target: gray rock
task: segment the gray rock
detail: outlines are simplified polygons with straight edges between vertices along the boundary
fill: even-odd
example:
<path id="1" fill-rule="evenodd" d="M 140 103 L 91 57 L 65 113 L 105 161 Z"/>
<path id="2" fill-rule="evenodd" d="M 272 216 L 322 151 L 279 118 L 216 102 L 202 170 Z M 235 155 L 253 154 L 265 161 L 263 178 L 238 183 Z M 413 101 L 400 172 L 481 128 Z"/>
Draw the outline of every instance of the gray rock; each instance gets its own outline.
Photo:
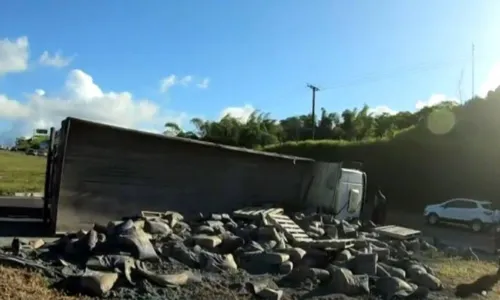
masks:
<path id="1" fill-rule="evenodd" d="M 281 299 L 283 295 L 283 291 L 281 290 L 272 289 L 267 287 L 268 288 L 265 288 L 258 293 L 257 294 L 260 298 L 268 300 L 279 300 Z"/>
<path id="2" fill-rule="evenodd" d="M 144 223 L 144 231 L 151 234 L 167 235 L 171 233 L 172 231 L 168 224 L 164 223 L 165 222 L 158 221 L 146 220 Z"/>
<path id="3" fill-rule="evenodd" d="M 216 247 L 222 243 L 222 239 L 220 237 L 216 236 L 211 236 L 203 234 L 198 234 L 191 237 L 195 244 L 196 244 L 209 249 L 212 249 Z"/>
<path id="4" fill-rule="evenodd" d="M 306 252 L 304 249 L 296 247 L 292 248 L 288 248 L 282 249 L 277 250 L 277 252 L 288 254 L 289 256 L 290 261 L 294 263 L 299 263 L 306 254 Z"/>
<path id="5" fill-rule="evenodd" d="M 344 294 L 348 296 L 352 296 L 365 295 L 370 293 L 369 281 L 368 276 L 364 275 L 353 275 L 351 271 L 347 269 L 331 265 L 327 268 L 331 276 L 331 280 L 329 283 L 329 285 L 334 292 Z"/>
<path id="6" fill-rule="evenodd" d="M 190 249 L 189 249 L 180 241 L 175 241 L 171 243 L 164 245 L 162 249 L 162 256 L 166 257 L 170 257 L 184 264 L 190 268 L 200 268 L 200 260 L 199 253 L 196 253 Z"/>
<path id="7" fill-rule="evenodd" d="M 382 266 L 392 277 L 396 277 L 404 280 L 406 277 L 406 273 L 403 269 L 388 265 L 384 263 L 379 262 L 378 265 Z"/>
<path id="8" fill-rule="evenodd" d="M 176 223 L 184 220 L 184 218 L 180 213 L 172 211 L 168 211 L 164 213 L 163 217 L 168 223 L 171 228 L 175 228 L 173 227 L 177 224 Z"/>
<path id="9" fill-rule="evenodd" d="M 190 226 L 186 223 L 182 221 L 178 221 L 173 223 L 176 225 L 171 226 L 172 229 L 175 234 L 179 235 L 183 235 L 190 232 L 191 230 Z"/>
<path id="10" fill-rule="evenodd" d="M 402 279 L 395 277 L 383 277 L 376 280 L 375 285 L 375 290 L 382 295 L 383 299 L 393 299 L 392 297 L 395 295 L 401 296 L 405 296 L 409 295 L 414 292 L 415 289 L 412 286 Z"/>
<path id="11" fill-rule="evenodd" d="M 270 251 L 274 249 L 277 245 L 277 242 L 274 240 L 270 240 L 266 241 L 260 242 L 260 245 L 263 247 L 265 251 Z"/>
<path id="12" fill-rule="evenodd" d="M 352 256 L 351 252 L 348 251 L 350 250 L 343 250 L 337 255 L 336 260 L 339 261 L 346 261 L 350 260 L 353 256 Z"/>
<path id="13" fill-rule="evenodd" d="M 375 245 L 371 245 L 370 243 L 371 247 L 371 253 L 376 253 L 378 257 L 378 260 L 381 261 L 385 260 L 390 257 L 390 249 L 388 248 L 382 248 Z"/>
<path id="14" fill-rule="evenodd" d="M 131 250 L 131 253 L 136 259 L 154 261 L 158 261 L 159 259 L 153 246 L 150 241 L 149 236 L 139 229 L 134 227 L 126 232 L 126 233 L 119 236 L 119 243 L 125 246 L 126 248 Z"/>
<path id="15" fill-rule="evenodd" d="M 384 267 L 379 264 L 377 264 L 376 275 L 376 276 L 381 277 L 391 277 L 391 275 Z"/>
<path id="16" fill-rule="evenodd" d="M 136 269 L 142 276 L 146 278 L 150 281 L 160 286 L 165 287 L 170 287 L 175 286 L 184 285 L 195 278 L 191 271 L 184 271 L 179 273 L 173 274 L 157 274 L 146 269 L 145 265 L 137 260 L 136 265 Z M 201 279 L 196 279 L 196 281 L 201 281 Z"/>
<path id="17" fill-rule="evenodd" d="M 354 274 L 359 275 L 363 274 L 372 275 L 376 275 L 378 258 L 377 254 L 373 254 L 369 253 L 367 254 L 359 254 L 353 258 L 352 263 L 352 270 Z"/>
<path id="18" fill-rule="evenodd" d="M 414 252 L 419 252 L 421 250 L 421 246 L 419 241 L 418 239 L 414 239 L 414 240 L 407 241 L 404 243 L 407 251 L 408 250 Z"/>
<path id="19" fill-rule="evenodd" d="M 290 261 L 286 261 L 282 263 L 279 268 L 279 272 L 282 274 L 289 274 L 293 269 L 294 264 Z"/>
<path id="20" fill-rule="evenodd" d="M 195 230 L 196 233 L 198 234 L 215 235 L 215 230 L 211 227 L 207 225 L 199 225 Z"/>
<path id="21" fill-rule="evenodd" d="M 416 273 L 427 273 L 426 269 L 421 265 L 419 264 L 411 264 L 406 270 L 408 278 L 412 279 L 413 278 L 418 274 Z"/>
<path id="22" fill-rule="evenodd" d="M 235 270 L 237 270 L 238 266 L 234 259 L 233 254 L 227 254 L 223 255 L 212 253 L 208 253 L 207 251 L 203 251 L 201 256 L 203 259 L 203 265 L 204 269 L 211 271 Z"/>
<path id="23" fill-rule="evenodd" d="M 248 254 L 244 255 L 244 257 L 253 261 L 256 263 L 270 264 L 275 265 L 281 265 L 281 264 L 289 259 L 289 255 L 288 254 L 272 252 L 268 253 L 262 252 L 264 253 L 256 253 L 248 255 Z"/>
<path id="24" fill-rule="evenodd" d="M 221 234 L 222 242 L 219 246 L 219 248 L 221 253 L 232 253 L 237 249 L 243 246 L 244 246 L 245 242 L 242 238 L 229 233 L 226 233 L 222 235 Z"/>
<path id="25" fill-rule="evenodd" d="M 431 290 L 432 291 L 441 290 L 442 288 L 442 284 L 440 280 L 436 277 L 433 275 L 426 272 L 419 270 L 421 271 L 419 271 L 415 273 L 409 274 L 409 278 L 419 286 L 422 286 L 427 288 Z"/>
<path id="26" fill-rule="evenodd" d="M 306 272 L 306 277 L 311 279 L 314 280 L 319 280 L 320 282 L 324 282 L 330 280 L 331 276 L 331 275 L 329 271 L 325 269 L 315 268 L 308 268 Z"/>
<path id="27" fill-rule="evenodd" d="M 336 225 L 330 224 L 325 224 L 324 227 L 325 235 L 329 238 L 338 238 L 338 230 Z"/>
<path id="28" fill-rule="evenodd" d="M 113 287 L 118 278 L 118 273 L 109 273 L 93 271 L 87 271 L 80 279 L 80 285 L 84 294 L 88 294 L 94 296 L 100 297 L 108 293 Z"/>
<path id="29" fill-rule="evenodd" d="M 259 240 L 268 241 L 270 240 L 278 242 L 280 239 L 281 238 L 278 232 L 274 226 L 264 226 L 259 228 L 258 229 L 258 238 Z"/>

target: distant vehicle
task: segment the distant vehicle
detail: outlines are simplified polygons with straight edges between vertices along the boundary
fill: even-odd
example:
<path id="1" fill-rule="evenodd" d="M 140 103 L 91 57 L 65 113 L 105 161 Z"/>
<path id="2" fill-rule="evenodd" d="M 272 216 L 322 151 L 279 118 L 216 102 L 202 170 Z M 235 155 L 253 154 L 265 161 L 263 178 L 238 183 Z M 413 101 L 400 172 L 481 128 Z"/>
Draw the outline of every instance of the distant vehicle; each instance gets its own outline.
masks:
<path id="1" fill-rule="evenodd" d="M 29 149 L 26 151 L 26 155 L 28 155 L 37 156 L 38 154 L 39 153 L 35 150 L 33 149 Z"/>
<path id="2" fill-rule="evenodd" d="M 442 221 L 442 222 L 460 225 L 467 225 L 475 232 L 479 232 L 497 223 L 495 210 L 493 210 L 491 201 L 480 201 L 471 199 L 457 198 L 455 199 L 451 199 L 442 203 L 426 206 L 424 212 L 424 216 L 429 224 L 434 225 Z"/>

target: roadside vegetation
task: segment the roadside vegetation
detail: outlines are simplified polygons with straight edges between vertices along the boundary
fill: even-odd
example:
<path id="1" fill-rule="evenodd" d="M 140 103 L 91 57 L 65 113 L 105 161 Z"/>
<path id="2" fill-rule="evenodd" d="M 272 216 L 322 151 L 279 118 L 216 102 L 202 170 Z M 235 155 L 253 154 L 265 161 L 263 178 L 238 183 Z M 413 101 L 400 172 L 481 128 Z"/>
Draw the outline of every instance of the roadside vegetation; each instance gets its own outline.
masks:
<path id="1" fill-rule="evenodd" d="M 30 156 L 20 152 L 0 151 L 0 196 L 12 195 L 16 192 L 42 192 L 44 186 L 46 158 L 44 157 Z"/>
<path id="2" fill-rule="evenodd" d="M 85 298 L 67 296 L 53 289 L 50 289 L 48 283 L 41 274 L 31 272 L 27 270 L 1 266 L 0 264 L 0 291 L 1 299 L 18 300 L 66 300 L 87 299 Z"/>

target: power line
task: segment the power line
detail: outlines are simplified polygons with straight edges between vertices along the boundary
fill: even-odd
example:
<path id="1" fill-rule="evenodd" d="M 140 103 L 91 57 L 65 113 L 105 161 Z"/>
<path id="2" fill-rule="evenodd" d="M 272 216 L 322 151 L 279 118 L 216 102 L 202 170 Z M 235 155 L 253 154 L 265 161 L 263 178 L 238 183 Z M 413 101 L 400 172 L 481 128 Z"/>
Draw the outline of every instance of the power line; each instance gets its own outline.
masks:
<path id="1" fill-rule="evenodd" d="M 321 90 L 317 87 L 310 84 L 306 84 L 308 85 L 306 86 L 312 90 L 312 138 L 314 141 L 315 135 L 315 129 L 316 125 L 315 118 L 315 97 L 316 91 L 317 91 Z"/>
<path id="2" fill-rule="evenodd" d="M 383 80 L 395 77 L 400 77 L 403 75 L 410 75 L 428 72 L 434 70 L 440 69 L 452 66 L 456 66 L 458 63 L 462 62 L 471 61 L 468 59 L 463 58 L 463 59 L 451 61 L 436 63 L 422 63 L 412 66 L 400 68 L 392 71 L 380 73 L 376 72 L 365 74 L 359 77 L 354 78 L 346 82 L 325 87 L 320 88 L 322 91 L 342 88 L 380 81 Z M 477 61 L 477 56 L 473 58 Z"/>

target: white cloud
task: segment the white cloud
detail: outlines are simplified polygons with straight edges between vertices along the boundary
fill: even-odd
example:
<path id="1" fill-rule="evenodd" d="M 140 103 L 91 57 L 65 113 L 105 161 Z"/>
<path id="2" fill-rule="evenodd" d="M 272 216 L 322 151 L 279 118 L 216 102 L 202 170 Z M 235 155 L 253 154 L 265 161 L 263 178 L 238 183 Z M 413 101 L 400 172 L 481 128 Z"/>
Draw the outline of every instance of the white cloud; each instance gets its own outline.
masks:
<path id="1" fill-rule="evenodd" d="M 188 76 L 185 76 L 179 80 L 179 84 L 183 85 L 184 86 L 190 85 L 189 84 L 192 80 L 192 76 L 190 75 L 186 75 Z"/>
<path id="2" fill-rule="evenodd" d="M 160 91 L 163 93 L 167 92 L 168 90 L 169 89 L 176 84 L 177 80 L 177 79 L 176 75 L 173 74 L 161 79 L 160 84 Z"/>
<path id="3" fill-rule="evenodd" d="M 446 101 L 455 102 L 455 103 L 459 103 L 458 99 L 454 97 L 449 97 L 443 94 L 432 94 L 429 99 L 423 101 L 421 100 L 417 101 L 415 106 L 417 110 L 419 110 L 425 107 L 430 107 Z"/>
<path id="4" fill-rule="evenodd" d="M 197 85 L 198 88 L 204 89 L 208 88 L 210 82 L 210 78 L 207 77 L 205 78 L 199 83 Z"/>
<path id="5" fill-rule="evenodd" d="M 482 97 L 482 98 L 486 97 L 489 91 L 493 91 L 500 86 L 500 62 L 494 65 L 490 71 L 485 82 L 481 85 L 479 91 L 478 96 Z"/>
<path id="6" fill-rule="evenodd" d="M 60 51 L 58 51 L 52 55 L 50 55 L 48 51 L 44 51 L 40 57 L 39 59 L 39 63 L 43 65 L 48 66 L 59 68 L 61 68 L 69 65 L 72 61 L 74 57 L 64 57 Z"/>
<path id="7" fill-rule="evenodd" d="M 397 114 L 398 112 L 385 105 L 380 105 L 382 106 L 377 106 L 373 108 L 370 108 L 368 111 L 369 114 L 377 115 L 381 115 L 386 113 L 392 115 Z"/>
<path id="8" fill-rule="evenodd" d="M 255 108 L 251 105 L 247 104 L 241 107 L 228 107 L 222 110 L 219 116 L 219 120 L 223 118 L 224 116 L 229 115 L 234 118 L 235 118 L 244 123 L 248 121 L 249 116 L 255 111 Z"/>
<path id="9" fill-rule="evenodd" d="M 163 110 L 156 104 L 146 99 L 136 99 L 131 93 L 126 91 L 122 92 L 104 91 L 96 84 L 90 75 L 81 70 L 71 70 L 65 83 L 63 92 L 56 96 L 49 96 L 42 90 L 37 90 L 29 95 L 26 102 L 22 102 L 0 95 L 0 120 L 7 120 L 12 122 L 12 129 L 0 135 L 2 139 L 11 138 L 23 135 L 29 135 L 34 128 L 42 127 L 46 128 L 52 126 L 59 127 L 61 121 L 69 116 L 87 119 L 95 121 L 129 128 L 142 129 L 152 132 L 161 132 L 166 121 L 177 122 L 180 126 L 187 118 L 186 113 L 177 113 Z"/>
<path id="10" fill-rule="evenodd" d="M 160 80 L 160 92 L 164 93 L 166 92 L 172 87 L 176 85 L 188 86 L 191 82 L 193 78 L 191 75 L 187 75 L 179 79 L 177 75 L 173 74 L 170 75 Z"/>
<path id="11" fill-rule="evenodd" d="M 44 96 L 45 95 L 45 91 L 41 89 L 36 89 L 35 91 L 35 95 L 36 94 L 40 96 Z"/>
<path id="12" fill-rule="evenodd" d="M 20 118 L 24 118 L 29 116 L 29 109 L 22 104 L 18 101 L 13 99 L 9 99 L 8 97 L 4 95 L 0 95 L 0 119 L 4 119 L 13 120 Z"/>
<path id="13" fill-rule="evenodd" d="M 0 76 L 7 73 L 23 72 L 28 68 L 29 50 L 29 43 L 27 37 L 24 36 L 12 41 L 7 39 L 0 40 Z"/>

